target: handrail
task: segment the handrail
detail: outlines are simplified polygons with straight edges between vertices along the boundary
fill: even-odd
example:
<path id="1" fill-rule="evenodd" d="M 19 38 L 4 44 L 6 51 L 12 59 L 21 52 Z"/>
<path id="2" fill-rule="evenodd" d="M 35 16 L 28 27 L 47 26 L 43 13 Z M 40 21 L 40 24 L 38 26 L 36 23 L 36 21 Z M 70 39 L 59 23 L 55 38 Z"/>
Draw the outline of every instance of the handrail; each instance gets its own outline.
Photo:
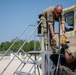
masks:
<path id="1" fill-rule="evenodd" d="M 18 36 L 15 40 L 7 50 L 2 56 L 0 59 L 0 62 L 2 60 L 4 56 L 8 53 L 8 50 L 9 52 L 11 48 L 16 42 L 23 34 L 27 29 L 29 26 L 33 26 L 31 25 L 27 25 L 23 30 Z"/>

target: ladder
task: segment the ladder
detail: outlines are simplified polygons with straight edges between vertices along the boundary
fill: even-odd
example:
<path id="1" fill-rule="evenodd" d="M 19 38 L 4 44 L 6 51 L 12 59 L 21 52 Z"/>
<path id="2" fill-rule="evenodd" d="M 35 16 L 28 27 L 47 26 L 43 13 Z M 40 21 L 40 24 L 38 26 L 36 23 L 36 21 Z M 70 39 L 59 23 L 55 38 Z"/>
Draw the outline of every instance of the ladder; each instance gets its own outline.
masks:
<path id="1" fill-rule="evenodd" d="M 20 48 L 18 49 L 16 53 L 14 53 L 11 49 L 12 47 L 21 36 L 22 36 L 29 26 L 30 26 L 32 25 L 27 25 L 24 29 L 12 44 L 8 49 L 3 55 L 0 59 L 1 62 L 2 60 L 6 54 L 10 51 L 14 56 L 13 57 L 8 63 L 1 73 L 0 74 L 1 75 L 5 74 L 4 73 L 12 62 L 13 62 L 14 58 L 17 57 L 19 59 L 20 63 L 19 65 L 13 73 L 13 75 L 47 75 L 45 74 L 50 75 L 50 74 L 53 75 L 54 69 L 55 69 L 54 66 L 55 68 L 54 64 L 50 59 L 50 55 L 52 55 L 52 53 L 53 52 L 44 50 L 45 48 L 46 50 L 46 46 L 44 49 L 43 47 L 43 50 L 40 51 L 36 51 L 35 47 L 34 46 L 34 51 L 29 51 L 28 53 L 26 52 L 22 49 L 26 42 L 29 40 L 36 30 L 41 23 L 41 20 L 37 25 L 36 24 L 34 29 L 28 37 L 24 42 Z M 17 56 L 19 52 L 23 52 L 25 56 L 23 56 L 25 57 L 21 59 L 19 56 Z M 27 70 L 27 64 L 29 66 L 29 70 L 27 71 L 26 72 L 25 67 Z M 40 35 L 39 35 L 41 38 L 44 37 L 43 33 Z M 49 36 L 49 31 L 48 34 Z M 49 38 L 48 41 L 49 42 Z M 47 44 L 49 45 L 49 43 Z"/>
<path id="2" fill-rule="evenodd" d="M 12 43 L 12 45 L 7 49 L 7 51 L 2 55 L 2 57 L 0 58 L 0 61 L 2 61 L 5 55 L 10 51 L 14 55 L 13 58 L 8 63 L 5 68 L 3 69 L 3 71 L 0 73 L 0 75 L 3 75 L 7 68 L 9 67 L 9 65 L 11 64 L 15 57 L 17 57 L 21 61 L 21 63 L 13 74 L 13 75 L 15 74 L 17 74 L 17 75 L 32 75 L 34 73 L 36 74 L 35 71 L 36 69 L 38 69 L 38 73 L 39 73 L 39 65 L 41 64 L 39 62 L 38 60 L 41 57 L 39 56 L 39 58 L 38 59 L 36 58 L 36 54 L 40 54 L 41 55 L 41 53 L 40 52 L 36 52 L 35 53 L 33 52 L 33 53 L 30 52 L 27 53 L 22 49 L 26 42 L 31 38 L 31 36 L 34 34 L 38 26 L 39 26 L 40 23 L 36 25 L 34 25 L 35 27 L 34 29 L 28 37 L 24 42 L 21 47 L 17 50 L 17 52 L 15 53 L 11 49 L 13 45 L 16 43 L 16 42 L 24 33 L 28 29 L 28 27 L 33 25 L 28 25 L 24 28 L 24 30 L 20 33 L 20 35 L 15 39 L 15 41 Z M 26 64 L 33 64 L 29 72 L 27 73 L 26 72 L 20 72 Z M 17 56 L 20 51 L 22 52 L 27 56 L 22 59 L 19 56 Z M 35 70 L 33 72 L 32 74 L 30 74 L 31 69 L 32 70 L 33 66 Z M 35 55 L 35 60 L 33 58 L 31 58 L 32 55 L 33 54 Z M 20 68 L 20 71 L 17 71 Z M 21 69 L 20 66 L 22 66 Z M 26 59 L 28 59 L 26 60 Z M 29 60 L 31 60 L 29 61 Z M 35 23 L 36 24 L 36 23 Z M 35 51 L 35 50 L 34 50 Z M 40 60 L 41 61 L 41 60 Z M 23 66 L 22 65 L 23 65 Z"/>

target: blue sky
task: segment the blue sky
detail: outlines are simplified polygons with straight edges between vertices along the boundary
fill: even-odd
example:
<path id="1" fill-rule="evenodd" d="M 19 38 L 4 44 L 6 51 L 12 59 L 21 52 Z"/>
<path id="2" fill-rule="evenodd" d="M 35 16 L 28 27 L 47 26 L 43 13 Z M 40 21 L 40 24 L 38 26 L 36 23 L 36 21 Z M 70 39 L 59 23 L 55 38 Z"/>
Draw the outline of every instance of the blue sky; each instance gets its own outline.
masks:
<path id="1" fill-rule="evenodd" d="M 64 8 L 71 6 L 76 4 L 76 0 L 0 0 L 0 44 L 1 42 L 10 41 L 18 36 L 19 34 L 24 28 L 25 27 L 30 24 L 34 24 L 36 20 L 37 21 L 38 19 L 38 15 L 44 10 L 50 6 L 56 6 L 57 4 L 61 4 L 63 7 Z M 30 27 L 28 31 L 26 34 L 25 33 L 21 39 L 26 39 L 28 34 L 31 30 L 31 29 Z"/>

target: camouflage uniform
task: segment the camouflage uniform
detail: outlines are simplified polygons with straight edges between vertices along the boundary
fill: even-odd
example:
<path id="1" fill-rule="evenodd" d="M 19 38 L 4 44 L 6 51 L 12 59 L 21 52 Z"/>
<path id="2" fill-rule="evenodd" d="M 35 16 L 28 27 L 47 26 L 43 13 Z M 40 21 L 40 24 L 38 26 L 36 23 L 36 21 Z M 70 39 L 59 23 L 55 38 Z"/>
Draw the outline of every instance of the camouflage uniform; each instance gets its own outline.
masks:
<path id="1" fill-rule="evenodd" d="M 59 73 L 59 75 L 76 75 L 76 71 L 74 71 L 74 72 L 65 66 L 60 66 Z"/>
<path id="2" fill-rule="evenodd" d="M 74 51 L 72 53 L 71 49 L 67 49 L 67 52 L 70 54 L 76 59 L 76 50 L 72 50 Z"/>
<path id="3" fill-rule="evenodd" d="M 56 16 L 54 16 L 53 11 L 55 7 L 52 6 L 48 8 L 42 12 L 39 16 L 40 21 L 42 22 L 41 25 L 43 28 L 44 41 L 44 43 L 47 47 L 48 43 L 48 28 L 49 24 L 52 24 L 54 28 L 54 21 L 59 21 L 59 18 L 56 18 Z M 64 23 L 64 21 L 63 12 L 60 17 L 60 23 Z M 51 33 L 50 36 L 50 41 L 49 39 L 50 43 L 52 38 L 51 35 Z M 51 42 L 50 45 L 52 44 Z"/>

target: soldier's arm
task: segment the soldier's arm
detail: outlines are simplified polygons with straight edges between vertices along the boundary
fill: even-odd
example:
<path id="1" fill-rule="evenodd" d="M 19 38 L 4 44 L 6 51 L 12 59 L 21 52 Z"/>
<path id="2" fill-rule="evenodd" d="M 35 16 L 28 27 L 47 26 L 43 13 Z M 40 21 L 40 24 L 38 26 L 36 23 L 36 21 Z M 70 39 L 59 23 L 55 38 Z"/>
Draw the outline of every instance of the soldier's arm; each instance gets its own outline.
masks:
<path id="1" fill-rule="evenodd" d="M 67 62 L 67 63 L 71 63 L 75 61 L 76 60 L 71 53 L 70 55 L 66 49 L 65 51 L 65 58 Z"/>

